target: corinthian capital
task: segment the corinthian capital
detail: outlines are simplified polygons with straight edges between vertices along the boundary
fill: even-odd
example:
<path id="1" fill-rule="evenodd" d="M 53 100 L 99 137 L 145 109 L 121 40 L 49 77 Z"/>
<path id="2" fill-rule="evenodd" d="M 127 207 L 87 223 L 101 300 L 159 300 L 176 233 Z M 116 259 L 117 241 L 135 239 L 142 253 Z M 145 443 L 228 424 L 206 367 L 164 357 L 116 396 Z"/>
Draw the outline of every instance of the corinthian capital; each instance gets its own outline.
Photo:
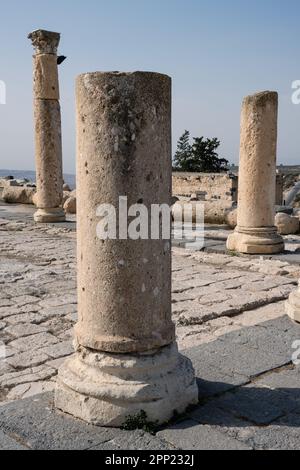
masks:
<path id="1" fill-rule="evenodd" d="M 35 49 L 36 54 L 57 54 L 57 50 L 59 45 L 60 39 L 60 33 L 52 32 L 44 30 L 37 30 L 32 32 L 28 35 L 28 39 L 32 40 L 32 44 Z"/>

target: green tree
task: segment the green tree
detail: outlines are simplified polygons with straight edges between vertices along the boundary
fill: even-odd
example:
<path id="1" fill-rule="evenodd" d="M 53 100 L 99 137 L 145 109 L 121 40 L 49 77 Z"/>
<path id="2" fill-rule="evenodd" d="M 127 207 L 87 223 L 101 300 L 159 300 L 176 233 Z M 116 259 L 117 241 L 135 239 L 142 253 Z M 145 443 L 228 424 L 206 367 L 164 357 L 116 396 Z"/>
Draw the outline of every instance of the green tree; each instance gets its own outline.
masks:
<path id="1" fill-rule="evenodd" d="M 227 171 L 229 162 L 225 159 L 219 157 L 216 151 L 220 147 L 220 142 L 217 138 L 209 139 L 205 139 L 202 137 L 198 138 L 194 138 L 194 142 L 192 148 L 192 153 L 193 157 L 192 162 L 192 171 L 210 173 L 219 173 L 223 171 Z"/>
<path id="2" fill-rule="evenodd" d="M 204 139 L 204 137 L 199 137 L 193 138 L 193 145 L 191 146 L 189 142 L 190 133 L 186 130 L 185 132 L 178 142 L 177 151 L 174 158 L 174 168 L 176 171 L 191 172 L 218 173 L 227 171 L 229 163 L 226 159 L 219 157 L 216 151 L 220 147 L 220 142 L 217 138 L 209 139 Z"/>
<path id="3" fill-rule="evenodd" d="M 177 144 L 177 150 L 175 154 L 174 159 L 173 166 L 175 171 L 190 171 L 188 170 L 189 166 L 189 163 L 192 157 L 192 147 L 190 144 L 190 135 L 189 131 L 186 130 L 182 136 L 180 138 Z"/>

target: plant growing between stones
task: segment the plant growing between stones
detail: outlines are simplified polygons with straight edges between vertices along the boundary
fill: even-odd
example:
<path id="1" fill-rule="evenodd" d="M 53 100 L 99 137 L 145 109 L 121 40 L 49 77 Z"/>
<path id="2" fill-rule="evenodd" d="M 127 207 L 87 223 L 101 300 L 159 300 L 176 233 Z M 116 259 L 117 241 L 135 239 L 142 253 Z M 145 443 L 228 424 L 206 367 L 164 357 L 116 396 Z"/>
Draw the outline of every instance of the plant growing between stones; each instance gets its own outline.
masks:
<path id="1" fill-rule="evenodd" d="M 152 434 L 155 434 L 155 432 L 158 427 L 158 421 L 154 422 L 152 422 L 148 421 L 148 417 L 146 412 L 143 409 L 141 412 L 137 414 L 132 416 L 128 416 L 124 425 L 122 429 L 127 431 L 142 430 L 145 432 Z"/>
<path id="2" fill-rule="evenodd" d="M 227 254 L 232 257 L 239 257 L 240 255 L 238 252 L 229 250 Z"/>

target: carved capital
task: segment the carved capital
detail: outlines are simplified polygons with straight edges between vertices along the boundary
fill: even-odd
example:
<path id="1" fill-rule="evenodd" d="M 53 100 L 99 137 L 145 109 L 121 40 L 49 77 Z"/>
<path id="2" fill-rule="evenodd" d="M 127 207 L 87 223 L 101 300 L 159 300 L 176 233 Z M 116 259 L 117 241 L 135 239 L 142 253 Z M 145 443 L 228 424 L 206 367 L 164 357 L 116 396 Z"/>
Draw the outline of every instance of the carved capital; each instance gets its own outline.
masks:
<path id="1" fill-rule="evenodd" d="M 32 40 L 32 44 L 35 49 L 35 54 L 57 54 L 57 50 L 59 45 L 60 39 L 60 33 L 53 32 L 42 30 L 37 30 L 32 32 L 28 35 L 28 39 Z"/>

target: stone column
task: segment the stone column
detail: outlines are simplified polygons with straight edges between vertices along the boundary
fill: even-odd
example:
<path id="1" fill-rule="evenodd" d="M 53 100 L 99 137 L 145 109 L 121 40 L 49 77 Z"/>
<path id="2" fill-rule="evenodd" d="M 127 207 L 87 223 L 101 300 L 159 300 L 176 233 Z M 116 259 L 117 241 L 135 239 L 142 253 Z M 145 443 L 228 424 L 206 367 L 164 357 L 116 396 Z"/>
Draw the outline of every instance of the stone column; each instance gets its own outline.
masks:
<path id="1" fill-rule="evenodd" d="M 65 214 L 62 208 L 63 194 L 62 153 L 61 124 L 61 115 L 59 99 L 59 88 L 57 58 L 57 50 L 61 34 L 42 30 L 38 30 L 29 34 L 28 38 L 31 40 L 35 49 L 34 62 L 34 107 L 35 129 L 36 167 L 37 195 L 37 211 L 34 215 L 35 222 L 60 222 L 65 220 Z"/>
<path id="2" fill-rule="evenodd" d="M 171 318 L 171 239 L 127 239 L 127 226 L 120 224 L 125 212 L 119 209 L 120 198 L 126 214 L 126 196 L 128 208 L 135 204 L 143 204 L 150 214 L 152 204 L 171 204 L 171 79 L 164 75 L 144 72 L 128 73 L 110 73 L 95 73 L 80 75 L 77 81 L 77 162 L 78 226 L 78 296 L 79 321 L 75 329 L 75 354 L 60 368 L 56 393 L 56 407 L 68 413 L 94 424 L 115 427 L 123 425 L 129 417 L 145 412 L 149 421 L 167 422 L 176 410 L 181 413 L 191 404 L 197 403 L 198 393 L 192 363 L 179 354 L 175 338 L 175 328 Z M 117 220 L 117 239 L 99 239 L 98 225 L 101 219 L 99 209 L 100 204 L 108 204 L 117 209 L 117 217 L 111 216 L 112 221 Z M 166 224 L 170 224 L 169 213 Z"/>
<path id="3" fill-rule="evenodd" d="M 267 254 L 278 253 L 284 250 L 284 243 L 282 237 L 278 234 L 277 229 L 274 225 L 275 213 L 276 173 L 277 127 L 278 105 L 278 93 L 265 91 L 245 98 L 242 107 L 239 182 L 238 211 L 238 224 L 236 230 L 228 239 L 227 248 L 234 251 L 251 254 Z"/>

